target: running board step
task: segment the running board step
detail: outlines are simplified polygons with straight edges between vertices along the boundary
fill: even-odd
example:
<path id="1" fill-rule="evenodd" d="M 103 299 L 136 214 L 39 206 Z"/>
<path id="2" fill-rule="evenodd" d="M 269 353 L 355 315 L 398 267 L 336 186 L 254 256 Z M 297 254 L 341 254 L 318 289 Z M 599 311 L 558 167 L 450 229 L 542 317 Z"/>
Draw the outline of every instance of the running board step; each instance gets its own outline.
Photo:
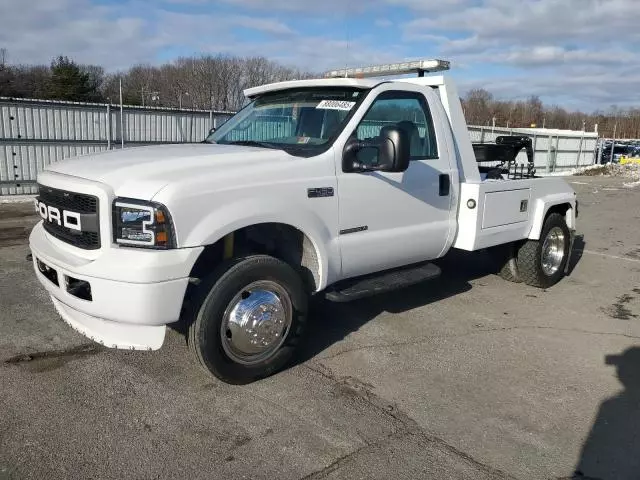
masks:
<path id="1" fill-rule="evenodd" d="M 431 263 L 422 263 L 422 264 L 390 270 L 343 281 L 333 286 L 324 296 L 329 300 L 335 302 L 347 302 L 366 297 L 407 287 L 421 282 L 439 277 L 441 273 L 441 269 L 437 266 Z"/>

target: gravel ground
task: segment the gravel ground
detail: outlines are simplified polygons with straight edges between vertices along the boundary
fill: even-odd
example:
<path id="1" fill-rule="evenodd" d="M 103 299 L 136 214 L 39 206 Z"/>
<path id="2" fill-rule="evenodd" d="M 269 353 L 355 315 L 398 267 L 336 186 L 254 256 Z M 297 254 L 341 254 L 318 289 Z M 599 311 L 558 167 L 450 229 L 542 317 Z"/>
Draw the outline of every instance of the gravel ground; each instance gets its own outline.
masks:
<path id="1" fill-rule="evenodd" d="M 626 188 L 623 178 L 569 177 L 580 198 L 579 232 L 570 276 L 546 291 L 509 283 L 491 274 L 485 255 L 457 253 L 441 261 L 444 273 L 439 281 L 345 305 L 320 302 L 313 312 L 311 337 L 298 364 L 261 382 L 239 388 L 214 381 L 195 365 L 179 332 L 170 331 L 164 348 L 156 352 L 126 352 L 101 349 L 67 327 L 55 314 L 25 259 L 27 233 L 35 221 L 29 204 L 0 204 L 0 479 L 170 478 L 281 479 L 325 478 L 338 479 L 553 479 L 570 478 L 576 468 L 600 480 L 639 478 L 640 427 L 640 234 L 640 188 Z"/>

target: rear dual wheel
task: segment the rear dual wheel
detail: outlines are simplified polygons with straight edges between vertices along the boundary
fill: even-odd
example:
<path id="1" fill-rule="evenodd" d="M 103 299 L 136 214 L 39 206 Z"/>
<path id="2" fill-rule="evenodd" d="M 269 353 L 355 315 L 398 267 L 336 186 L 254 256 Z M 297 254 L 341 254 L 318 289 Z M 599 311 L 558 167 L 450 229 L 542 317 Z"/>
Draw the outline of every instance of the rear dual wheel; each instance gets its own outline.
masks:
<path id="1" fill-rule="evenodd" d="M 189 328 L 188 342 L 199 363 L 209 372 L 225 382 L 235 384 L 246 384 L 277 372 L 290 362 L 301 339 L 306 324 L 307 296 L 300 277 L 292 267 L 278 259 L 264 255 L 253 255 L 233 260 L 223 265 L 200 285 L 193 313 L 195 317 Z"/>
<path id="2" fill-rule="evenodd" d="M 539 240 L 527 240 L 523 242 L 494 247 L 491 252 L 498 265 L 498 274 L 506 280 L 518 283 L 523 282 L 529 285 L 541 288 L 547 288 L 557 283 L 564 275 L 569 256 L 571 245 L 571 234 L 563 215 L 556 213 L 551 213 L 545 220 Z"/>
<path id="3" fill-rule="evenodd" d="M 547 288 L 557 283 L 564 275 L 570 252 L 571 244 L 571 234 L 563 215 L 556 213 L 551 213 L 547 218 L 541 231 L 540 240 L 529 240 L 520 246 L 517 255 L 517 265 L 518 273 L 523 282 L 529 285 L 541 288 Z"/>

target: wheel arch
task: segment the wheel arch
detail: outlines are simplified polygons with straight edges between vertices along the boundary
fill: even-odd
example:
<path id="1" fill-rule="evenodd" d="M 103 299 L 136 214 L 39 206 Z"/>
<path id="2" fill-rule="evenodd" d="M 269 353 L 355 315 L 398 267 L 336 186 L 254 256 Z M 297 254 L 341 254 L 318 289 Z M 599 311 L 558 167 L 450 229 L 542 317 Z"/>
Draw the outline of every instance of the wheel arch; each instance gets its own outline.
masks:
<path id="1" fill-rule="evenodd" d="M 575 230 L 576 226 L 576 218 L 575 209 L 576 201 L 574 196 L 567 196 L 563 195 L 559 196 L 548 197 L 536 200 L 533 215 L 533 219 L 530 231 L 527 238 L 533 240 L 539 240 L 542 229 L 545 221 L 548 216 L 553 213 L 560 213 L 565 219 L 569 230 Z"/>
<path id="2" fill-rule="evenodd" d="M 328 263 L 326 251 L 318 240 L 301 228 L 289 223 L 274 221 L 265 221 L 256 223 L 247 222 L 245 226 L 235 226 L 220 230 L 216 235 L 215 240 L 209 239 L 205 244 L 205 248 L 196 261 L 190 273 L 191 278 L 200 278 L 209 273 L 221 262 L 238 255 L 255 254 L 266 254 L 279 258 L 298 270 L 301 274 L 307 291 L 311 293 L 321 290 L 326 286 Z"/>

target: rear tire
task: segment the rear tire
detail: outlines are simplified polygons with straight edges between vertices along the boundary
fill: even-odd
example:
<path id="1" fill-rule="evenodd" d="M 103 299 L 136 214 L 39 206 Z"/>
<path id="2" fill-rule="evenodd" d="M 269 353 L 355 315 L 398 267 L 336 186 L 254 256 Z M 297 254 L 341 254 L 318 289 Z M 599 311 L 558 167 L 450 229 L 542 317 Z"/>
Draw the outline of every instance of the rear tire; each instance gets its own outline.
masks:
<path id="1" fill-rule="evenodd" d="M 188 341 L 190 348 L 201 365 L 208 372 L 227 383 L 236 384 L 246 384 L 274 374 L 288 364 L 295 352 L 305 328 L 308 299 L 301 279 L 292 267 L 280 260 L 266 255 L 253 255 L 228 261 L 201 283 L 192 312 L 194 318 L 189 328 Z"/>
<path id="2" fill-rule="evenodd" d="M 565 268 L 569 257 L 570 241 L 570 232 L 564 217 L 557 213 L 551 213 L 546 219 L 541 232 L 540 240 L 527 240 L 517 251 L 517 267 L 520 277 L 526 284 L 541 288 L 547 288 L 557 283 L 565 275 Z"/>
<path id="3" fill-rule="evenodd" d="M 496 274 L 505 280 L 515 283 L 521 283 L 522 281 L 519 274 L 517 264 L 516 257 L 517 247 L 512 243 L 509 244 L 501 245 L 489 249 L 490 255 L 497 266 Z"/>

